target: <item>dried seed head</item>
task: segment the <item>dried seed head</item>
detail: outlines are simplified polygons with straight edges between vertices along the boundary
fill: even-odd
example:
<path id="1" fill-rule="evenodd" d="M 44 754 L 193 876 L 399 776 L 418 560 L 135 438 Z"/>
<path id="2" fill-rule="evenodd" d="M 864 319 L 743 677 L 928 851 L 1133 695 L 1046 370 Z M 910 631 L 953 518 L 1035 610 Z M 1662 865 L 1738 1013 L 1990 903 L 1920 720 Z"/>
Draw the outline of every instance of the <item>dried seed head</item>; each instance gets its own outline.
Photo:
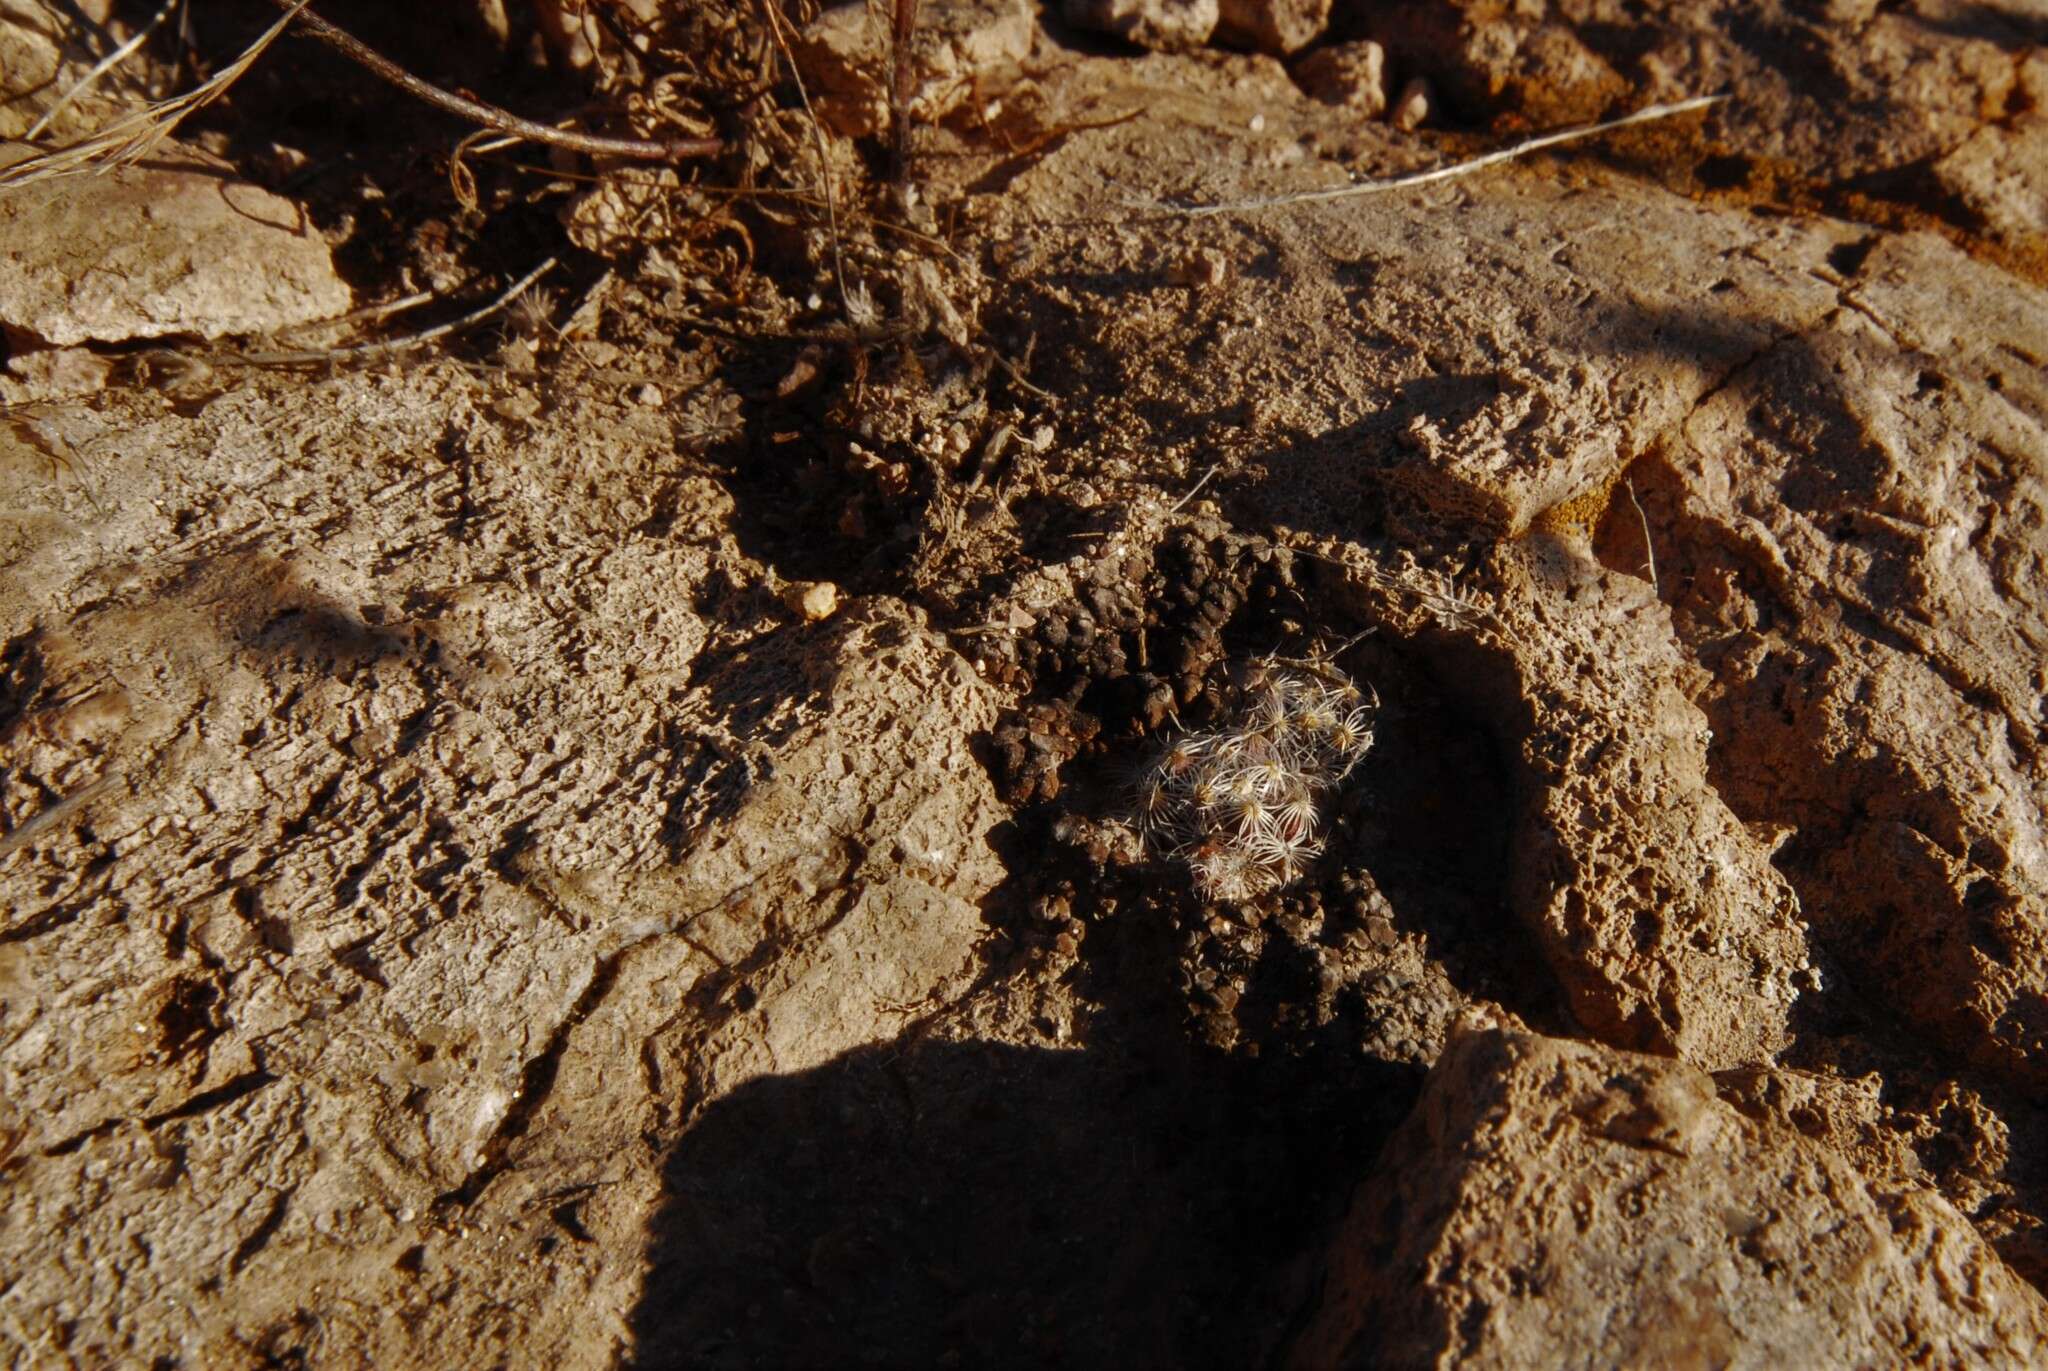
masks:
<path id="1" fill-rule="evenodd" d="M 1248 897 L 1252 891 L 1253 865 L 1247 854 L 1235 848 L 1222 848 L 1194 863 L 1194 873 L 1198 887 L 1206 897 L 1224 901 L 1237 901 Z"/>
<path id="2" fill-rule="evenodd" d="M 1276 835 L 1288 841 L 1300 844 L 1311 843 L 1320 819 L 1312 796 L 1303 790 L 1278 805 L 1274 812 L 1273 829 Z"/>
<path id="3" fill-rule="evenodd" d="M 1140 787 L 1138 798 L 1138 822 L 1142 831 L 1150 832 L 1170 823 L 1172 809 L 1171 798 L 1165 786 L 1157 779 L 1151 779 Z"/>
<path id="4" fill-rule="evenodd" d="M 1228 817 L 1240 836 L 1248 838 L 1265 829 L 1270 824 L 1271 810 L 1255 795 L 1239 797 L 1234 796 L 1227 809 Z"/>
<path id="5" fill-rule="evenodd" d="M 1260 793 L 1259 768 L 1255 766 L 1247 766 L 1233 772 L 1223 779 L 1224 794 L 1228 803 L 1235 805 L 1256 800 Z"/>
<path id="6" fill-rule="evenodd" d="M 1330 735 L 1329 741 L 1337 756 L 1339 764 L 1337 780 L 1347 776 L 1370 749 L 1373 741 L 1373 730 L 1369 713 L 1362 708 L 1353 710 L 1338 720 Z"/>
<path id="7" fill-rule="evenodd" d="M 1297 876 L 1304 861 L 1316 853 L 1314 845 L 1288 841 L 1274 833 L 1263 833 L 1250 840 L 1246 847 L 1246 853 L 1255 867 L 1268 872 L 1277 882 L 1284 884 L 1292 881 Z"/>
<path id="8" fill-rule="evenodd" d="M 1256 794 L 1262 799 L 1271 800 L 1277 798 L 1296 788 L 1297 776 L 1293 769 L 1274 758 L 1251 769 L 1250 774 Z"/>
<path id="9" fill-rule="evenodd" d="M 1322 698 L 1318 697 L 1304 701 L 1295 714 L 1296 727 L 1312 735 L 1326 735 L 1337 723 L 1336 714 Z"/>
<path id="10" fill-rule="evenodd" d="M 1332 669 L 1318 665 L 1311 673 L 1296 672 L 1270 657 L 1235 667 L 1236 709 L 1217 729 L 1177 739 L 1145 770 L 1133 796 L 1137 825 L 1155 853 L 1187 862 L 1203 895 L 1213 899 L 1251 899 L 1292 881 L 1320 852 L 1321 803 L 1371 744 L 1371 712 L 1357 703 L 1361 694 Z"/>
<path id="11" fill-rule="evenodd" d="M 537 285 L 531 285 L 513 300 L 506 312 L 507 321 L 518 334 L 535 336 L 554 331 L 552 322 L 558 303 L 553 292 Z"/>
<path id="12" fill-rule="evenodd" d="M 1191 736 L 1179 739 L 1172 743 L 1162 758 L 1160 765 L 1170 775 L 1178 776 L 1193 767 L 1205 749 L 1205 739 Z"/>

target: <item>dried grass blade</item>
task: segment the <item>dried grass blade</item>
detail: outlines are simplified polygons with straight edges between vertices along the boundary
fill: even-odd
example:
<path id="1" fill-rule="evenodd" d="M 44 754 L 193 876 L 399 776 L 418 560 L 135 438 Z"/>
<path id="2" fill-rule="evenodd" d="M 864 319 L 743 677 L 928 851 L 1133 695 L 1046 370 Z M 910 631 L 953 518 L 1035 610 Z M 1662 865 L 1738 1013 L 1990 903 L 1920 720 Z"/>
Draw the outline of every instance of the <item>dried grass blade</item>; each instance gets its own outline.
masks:
<path id="1" fill-rule="evenodd" d="M 70 175 L 102 172 L 146 157 L 161 145 L 184 119 L 222 95 L 289 26 L 311 0 L 296 0 L 288 12 L 244 51 L 233 63 L 190 92 L 146 107 L 120 119 L 94 135 L 66 147 L 32 157 L 0 170 L 0 191 Z"/>
<path id="2" fill-rule="evenodd" d="M 166 0 L 154 16 L 128 39 L 103 58 L 75 84 L 49 109 L 42 114 L 23 136 L 22 141 L 33 143 L 43 134 L 58 115 L 78 97 L 86 92 L 103 76 L 135 52 L 183 0 Z"/>

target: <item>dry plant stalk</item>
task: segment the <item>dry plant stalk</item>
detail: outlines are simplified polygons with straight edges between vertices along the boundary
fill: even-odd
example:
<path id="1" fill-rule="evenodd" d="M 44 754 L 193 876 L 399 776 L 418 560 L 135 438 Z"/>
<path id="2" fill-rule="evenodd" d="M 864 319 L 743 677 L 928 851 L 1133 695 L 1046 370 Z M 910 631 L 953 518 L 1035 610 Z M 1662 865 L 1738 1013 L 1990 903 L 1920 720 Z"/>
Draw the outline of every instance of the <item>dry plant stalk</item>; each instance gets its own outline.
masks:
<path id="1" fill-rule="evenodd" d="M 36 155 L 0 171 L 0 191 L 65 176 L 104 171 L 131 163 L 151 154 L 173 133 L 182 121 L 223 94 L 291 24 L 311 0 L 281 0 L 289 6 L 288 12 L 244 51 L 233 63 L 190 92 L 146 107 L 120 119 L 94 135 L 66 147 Z"/>
<path id="2" fill-rule="evenodd" d="M 33 143 L 74 100 L 86 92 L 104 75 L 132 55 L 179 5 L 183 0 L 165 0 L 155 15 L 128 39 L 103 58 L 61 97 L 58 101 L 42 114 L 23 136 L 23 141 Z"/>
<path id="3" fill-rule="evenodd" d="M 287 12 L 232 63 L 193 91 L 146 107 L 120 119 L 90 137 L 0 170 L 0 190 L 70 175 L 108 170 L 149 156 L 190 115 L 219 97 L 295 22 L 357 64 L 424 101 L 501 133 L 592 155 L 673 162 L 720 152 L 724 143 L 712 138 L 661 140 L 619 139 L 556 129 L 450 93 L 425 82 L 308 10 L 309 0 L 273 0 Z M 131 50 L 147 32 L 147 28 L 99 66 L 65 97 L 66 101 Z"/>
<path id="4" fill-rule="evenodd" d="M 907 171 L 909 147 L 909 106 L 914 77 L 912 45 L 917 20 L 918 0 L 894 0 L 891 55 L 890 107 L 892 141 L 889 174 L 891 183 L 901 183 Z"/>
<path id="5" fill-rule="evenodd" d="M 517 137 L 592 155 L 670 162 L 719 153 L 724 147 L 720 139 L 708 138 L 661 140 L 621 139 L 562 130 L 516 116 L 500 108 L 458 96 L 426 82 L 332 24 L 305 9 L 308 0 L 272 0 L 276 4 L 292 8 L 287 23 L 296 18 L 310 34 L 374 74 L 423 101 L 481 126 Z"/>
<path id="6" fill-rule="evenodd" d="M 1661 597 L 1661 588 L 1659 584 L 1653 544 L 1646 514 L 1633 488 L 1632 481 L 1624 481 L 1624 486 L 1630 502 L 1638 516 L 1646 555 L 1645 567 L 1655 593 Z"/>
<path id="7" fill-rule="evenodd" d="M 789 34 L 784 33 L 789 21 L 779 8 L 778 0 L 762 0 L 761 7 L 767 19 L 773 40 L 789 71 L 808 119 L 819 160 L 819 177 L 826 204 L 835 278 L 846 320 L 853 329 L 862 330 L 878 322 L 877 313 L 864 285 L 857 283 L 850 290 L 847 282 L 841 245 L 841 235 L 828 145 L 793 52 Z"/>
<path id="8" fill-rule="evenodd" d="M 1202 205 L 1183 205 L 1161 202 L 1145 204 L 1146 208 L 1181 217 L 1202 218 L 1345 199 L 1400 190 L 1464 176 L 1548 148 L 1637 124 L 1666 118 L 1714 105 L 1730 97 L 1723 94 L 1652 106 L 1620 118 L 1531 138 L 1509 147 L 1470 160 L 1422 172 L 1328 189 L 1296 192 L 1278 196 Z"/>
<path id="9" fill-rule="evenodd" d="M 549 257 L 484 306 L 454 320 L 399 338 L 334 348 L 246 355 L 220 360 L 252 366 L 288 366 L 326 364 L 344 361 L 370 360 L 413 350 L 475 325 L 520 301 L 539 279 L 558 265 L 558 258 Z"/>

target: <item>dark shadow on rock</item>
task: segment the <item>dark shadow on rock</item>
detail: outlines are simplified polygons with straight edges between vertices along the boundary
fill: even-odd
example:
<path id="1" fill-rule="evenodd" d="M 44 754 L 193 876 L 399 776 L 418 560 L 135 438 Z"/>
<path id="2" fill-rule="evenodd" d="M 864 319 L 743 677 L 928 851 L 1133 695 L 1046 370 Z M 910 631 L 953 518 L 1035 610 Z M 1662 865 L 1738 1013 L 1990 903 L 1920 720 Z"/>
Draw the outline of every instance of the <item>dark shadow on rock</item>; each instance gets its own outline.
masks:
<path id="1" fill-rule="evenodd" d="M 1290 1258 L 1319 1246 L 1350 1189 L 1416 1093 L 1416 1073 L 1384 1069 L 1368 1090 L 1321 1091 L 1308 1064 L 1229 1063 L 1189 1050 L 1138 1056 L 1122 1049 L 1034 1050 L 978 1041 L 864 1048 L 809 1072 L 754 1081 L 708 1108 L 678 1143 L 665 1169 L 667 1202 L 651 1226 L 650 1275 L 633 1320 L 637 1367 L 1245 1367 L 1273 1353 L 1300 1298 L 1285 1275 Z"/>
<path id="2" fill-rule="evenodd" d="M 1552 986 L 1527 974 L 1540 955 L 1531 936 L 1513 917 L 1509 906 L 1510 834 L 1516 807 L 1511 769 L 1494 731 L 1468 709 L 1419 647 L 1377 634 L 1354 647 L 1349 661 L 1379 697 L 1374 746 L 1361 762 L 1345 796 L 1349 840 L 1342 861 L 1369 871 L 1391 905 L 1395 930 L 1423 934 L 1455 985 L 1475 997 L 1505 1005 L 1529 1021 L 1560 1030 L 1568 1020 Z"/>
<path id="3" fill-rule="evenodd" d="M 1934 13 L 1908 13 L 1904 16 L 1913 23 L 1951 37 L 1987 41 L 2013 52 L 2048 43 L 2048 15 L 2035 0 L 2008 0 L 2004 3 L 1988 2 L 1946 6 Z"/>
<path id="4" fill-rule="evenodd" d="M 901 644 L 908 628 L 890 620 L 873 621 L 855 612 L 825 624 L 786 623 L 732 644 L 703 652 L 692 664 L 691 685 L 705 688 L 713 717 L 735 736 L 756 740 L 771 749 L 786 742 L 806 718 L 818 712 L 843 666 L 837 647 L 857 625 L 869 625 L 874 647 L 880 652 Z"/>
<path id="5" fill-rule="evenodd" d="M 1446 549 L 1473 541 L 1468 533 L 1453 533 L 1440 540 L 1429 532 L 1443 517 L 1416 506 L 1416 496 L 1396 474 L 1425 467 L 1430 460 L 1406 435 L 1419 420 L 1450 442 L 1518 382 L 1505 368 L 1496 372 L 1449 372 L 1419 377 L 1404 383 L 1378 408 L 1345 423 L 1294 436 L 1250 457 L 1247 466 L 1265 468 L 1265 480 L 1221 482 L 1216 493 L 1234 522 L 1250 528 L 1274 523 L 1301 532 L 1365 544 L 1391 532 L 1405 545 L 1440 543 Z M 1659 310 L 1620 306 L 1590 311 L 1573 338 L 1550 340 L 1592 358 L 1647 358 L 1696 365 L 1707 378 L 1700 389 L 1712 389 L 1713 378 L 1737 372 L 1774 347 L 1801 345 L 1782 336 L 1782 325 L 1706 306 L 1695 310 Z M 1450 500 L 1454 489 L 1445 481 L 1432 483 Z M 1541 410 L 1523 426 L 1551 421 Z"/>
<path id="6" fill-rule="evenodd" d="M 167 597 L 212 602 L 222 623 L 224 643 L 279 667 L 294 667 L 343 679 L 388 658 L 404 658 L 417 667 L 451 674 L 452 663 L 444 663 L 429 625 L 408 621 L 380 603 L 349 605 L 309 579 L 304 566 L 241 547 L 193 560 L 167 590 Z"/>

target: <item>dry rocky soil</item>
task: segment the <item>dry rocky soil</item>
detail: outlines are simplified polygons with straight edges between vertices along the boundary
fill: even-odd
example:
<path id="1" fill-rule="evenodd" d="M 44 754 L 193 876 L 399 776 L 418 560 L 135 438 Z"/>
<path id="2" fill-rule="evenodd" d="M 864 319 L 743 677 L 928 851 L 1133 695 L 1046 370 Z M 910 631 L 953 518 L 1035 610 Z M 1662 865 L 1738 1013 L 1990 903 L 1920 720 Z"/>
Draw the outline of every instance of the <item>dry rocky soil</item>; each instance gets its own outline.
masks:
<path id="1" fill-rule="evenodd" d="M 0 328 L 0 1362 L 21 1367 L 2038 1367 L 2048 1343 L 2048 11 L 2014 0 L 925 0 L 896 84 L 881 12 L 680 3 L 467 4 L 420 17 L 338 0 L 320 10 L 433 81 L 545 119 L 619 135 L 721 138 L 717 154 L 667 166 L 491 143 L 296 35 L 129 167 L 38 181 L 32 157 L 221 69 L 277 16 L 255 0 L 194 7 L 66 105 L 57 101 L 157 7 L 0 0 Z M 1254 807 L 1253 772 L 1174 760 L 1177 737 L 1285 762 L 1324 692 L 1373 734 L 1305 818 L 1160 836 L 1151 792 L 1208 778 Z M 1401 190 L 1249 205 L 1449 165 L 1541 133 L 1715 92 L 1724 102 Z M 555 266 L 511 306 L 411 347 L 402 340 L 475 311 L 546 259 Z"/>

